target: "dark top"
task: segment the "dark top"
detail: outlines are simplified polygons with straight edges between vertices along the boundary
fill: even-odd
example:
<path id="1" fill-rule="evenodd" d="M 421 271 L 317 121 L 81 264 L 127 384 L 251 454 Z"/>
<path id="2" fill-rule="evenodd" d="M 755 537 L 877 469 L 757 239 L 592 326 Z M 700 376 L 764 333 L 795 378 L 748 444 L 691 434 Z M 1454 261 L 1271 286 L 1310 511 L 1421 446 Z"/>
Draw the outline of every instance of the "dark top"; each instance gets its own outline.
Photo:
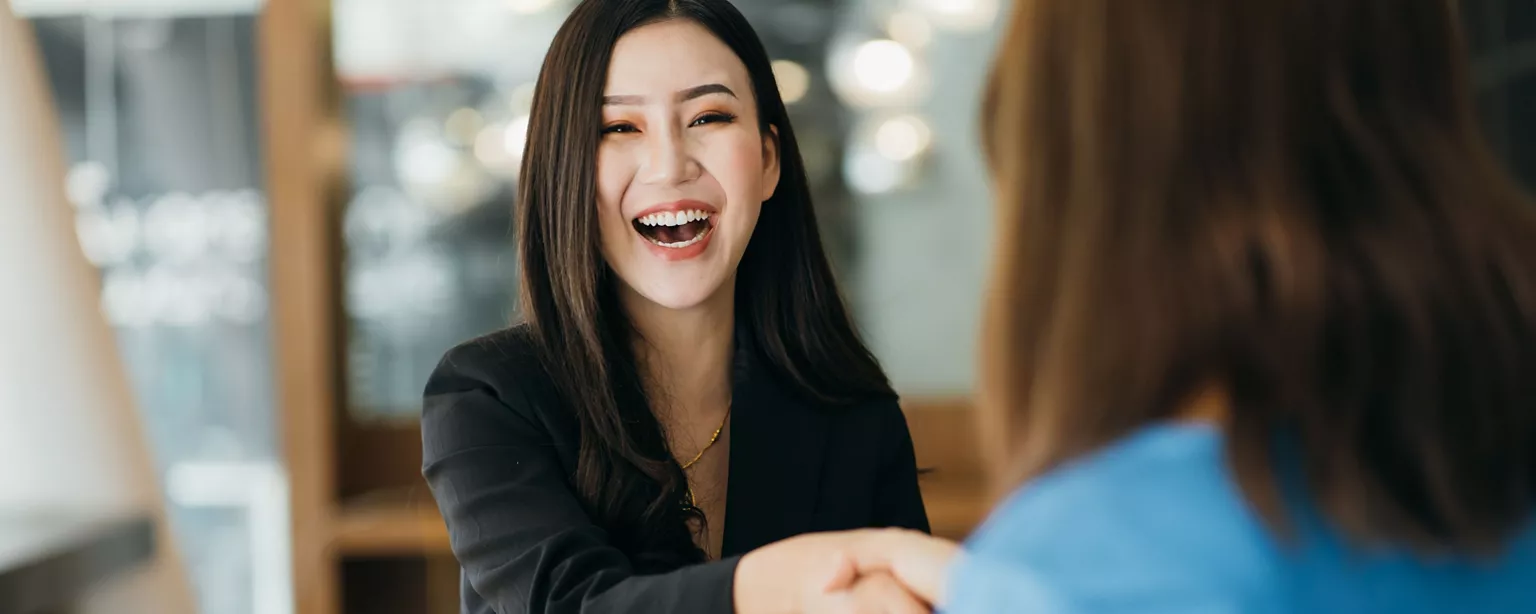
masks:
<path id="1" fill-rule="evenodd" d="M 802 533 L 872 527 L 929 528 L 918 486 L 912 440 L 895 398 L 844 407 L 817 406 L 793 394 L 767 370 L 764 361 L 739 342 L 730 431 L 729 471 L 722 559 L 656 575 L 635 575 L 629 559 L 586 514 L 572 485 L 579 445 L 579 423 L 560 401 L 521 328 L 515 328 L 462 344 L 447 354 L 427 383 L 422 421 L 425 475 L 448 527 L 452 549 L 462 568 L 462 606 L 465 613 L 731 613 L 734 571 L 742 553 Z"/>
<path id="2" fill-rule="evenodd" d="M 9 514 L 0 516 L 0 611 L 9 614 L 40 614 L 46 612 L 70 611 L 83 597 L 106 581 L 150 559 L 156 549 L 154 524 L 148 516 L 116 517 L 85 516 L 66 514 L 37 514 L 25 515 Z"/>

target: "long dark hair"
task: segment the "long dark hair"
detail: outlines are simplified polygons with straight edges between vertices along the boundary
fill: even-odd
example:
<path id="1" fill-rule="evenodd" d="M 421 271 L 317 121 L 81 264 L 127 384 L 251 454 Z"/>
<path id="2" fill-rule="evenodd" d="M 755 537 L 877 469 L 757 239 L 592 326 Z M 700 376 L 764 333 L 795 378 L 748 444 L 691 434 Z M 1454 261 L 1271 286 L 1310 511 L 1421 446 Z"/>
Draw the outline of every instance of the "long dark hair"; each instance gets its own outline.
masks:
<path id="1" fill-rule="evenodd" d="M 737 323 L 760 362 L 796 392 L 816 403 L 841 405 L 894 394 L 882 370 L 857 335 L 837 289 L 819 237 L 803 163 L 765 49 L 743 16 L 726 0 L 586 0 L 576 7 L 554 38 L 536 85 L 519 190 L 518 241 L 521 260 L 522 313 L 546 370 L 581 426 L 581 445 L 574 483 L 588 510 L 642 571 L 661 571 L 704 559 L 688 535 L 685 519 L 702 515 L 681 503 L 687 480 L 668 450 L 660 424 L 651 413 L 642 388 L 631 343 L 632 332 L 615 290 L 617 281 L 600 254 L 595 167 L 601 128 L 601 105 L 612 48 L 623 34 L 640 26 L 671 19 L 688 19 L 708 29 L 740 58 L 750 76 L 763 134 L 769 139 L 776 128 L 781 172 L 776 192 L 765 204 L 736 276 Z"/>
<path id="2" fill-rule="evenodd" d="M 1219 386 L 1229 409 L 1222 421 L 1230 464 L 1246 495 L 1281 530 L 1294 489 L 1283 477 L 1294 465 L 1307 500 L 1350 538 L 1443 551 L 1487 551 L 1529 524 L 1536 499 L 1536 209 L 1492 156 L 1477 125 L 1455 3 L 1444 0 L 1162 0 L 1038 0 L 1022 3 L 1000 48 L 985 105 L 984 134 L 997 190 L 999 236 L 988 307 L 983 410 L 1004 485 L 1017 484 L 1153 422 L 1178 418 L 1193 397 Z"/>

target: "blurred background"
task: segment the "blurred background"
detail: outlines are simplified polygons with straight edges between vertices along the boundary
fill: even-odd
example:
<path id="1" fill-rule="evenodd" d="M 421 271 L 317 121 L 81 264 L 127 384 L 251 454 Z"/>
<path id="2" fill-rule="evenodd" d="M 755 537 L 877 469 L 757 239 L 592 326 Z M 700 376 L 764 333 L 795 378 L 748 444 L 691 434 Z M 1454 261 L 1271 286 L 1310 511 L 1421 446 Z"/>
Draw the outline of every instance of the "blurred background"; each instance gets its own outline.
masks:
<path id="1" fill-rule="evenodd" d="M 533 85 L 546 47 L 573 0 L 2 0 L 33 26 L 68 157 L 66 187 L 81 250 L 100 273 L 101 305 L 134 388 L 171 518 L 203 614 L 457 613 L 457 569 L 419 471 L 418 405 L 425 377 L 449 346 L 508 324 L 517 299 L 511 213 Z M 990 211 L 977 146 L 976 107 L 998 26 L 1011 0 L 734 0 L 764 38 L 804 150 L 825 239 L 859 324 L 904 398 L 923 464 L 937 469 L 923 486 L 937 532 L 958 538 L 970 530 L 986 507 L 966 420 Z M 1495 147 L 1529 186 L 1536 186 L 1536 1 L 1464 0 L 1482 114 Z"/>

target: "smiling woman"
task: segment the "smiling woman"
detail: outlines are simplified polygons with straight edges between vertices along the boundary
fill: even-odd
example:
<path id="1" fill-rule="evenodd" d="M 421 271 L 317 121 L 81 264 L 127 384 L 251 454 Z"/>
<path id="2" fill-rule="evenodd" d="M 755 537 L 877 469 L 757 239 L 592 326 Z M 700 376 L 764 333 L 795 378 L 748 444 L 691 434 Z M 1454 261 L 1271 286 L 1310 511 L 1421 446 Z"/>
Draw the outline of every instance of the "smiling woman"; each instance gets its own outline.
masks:
<path id="1" fill-rule="evenodd" d="M 834 537 L 786 539 L 804 533 L 871 527 L 927 528 L 908 428 L 884 373 L 855 333 L 823 252 L 799 150 L 765 52 L 743 17 L 726 0 L 591 0 L 578 6 L 558 33 L 546 58 L 534 97 L 519 195 L 518 223 L 524 322 L 451 350 L 428 383 L 423 416 L 424 472 L 445 518 L 462 571 L 466 612 L 716 612 L 797 611 L 844 570 L 847 542 Z"/>
<path id="2" fill-rule="evenodd" d="M 598 148 L 597 176 L 603 256 L 625 285 L 621 297 L 640 296 L 647 302 L 676 309 L 700 304 L 730 280 L 758 221 L 764 201 L 772 197 L 780 178 L 777 126 L 757 118 L 751 77 L 731 49 L 696 20 L 671 20 L 636 29 L 618 40 L 610 63 L 603 108 L 603 139 Z M 642 307 L 626 299 L 629 309 Z"/>

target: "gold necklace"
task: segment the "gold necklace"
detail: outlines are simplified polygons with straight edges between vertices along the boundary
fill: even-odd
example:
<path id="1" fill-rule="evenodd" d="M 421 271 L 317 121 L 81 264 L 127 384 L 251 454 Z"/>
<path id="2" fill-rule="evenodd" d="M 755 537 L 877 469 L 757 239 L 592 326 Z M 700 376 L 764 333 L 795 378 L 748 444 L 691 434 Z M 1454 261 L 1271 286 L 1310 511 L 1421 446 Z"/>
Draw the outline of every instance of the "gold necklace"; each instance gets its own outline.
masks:
<path id="1" fill-rule="evenodd" d="M 717 441 L 731 413 L 731 409 L 729 405 L 727 411 L 719 426 L 714 432 L 707 444 L 703 447 L 695 457 L 686 463 L 682 464 L 681 468 L 686 471 L 699 461 L 702 457 Z"/>
<path id="2" fill-rule="evenodd" d="M 681 465 L 681 468 L 685 471 L 695 465 L 710 448 L 716 443 L 726 424 L 730 416 L 732 407 L 728 405 L 727 411 L 720 424 L 714 432 L 709 441 L 699 452 L 693 459 Z M 696 507 L 696 500 L 691 482 L 685 476 L 686 493 L 689 507 Z"/>

